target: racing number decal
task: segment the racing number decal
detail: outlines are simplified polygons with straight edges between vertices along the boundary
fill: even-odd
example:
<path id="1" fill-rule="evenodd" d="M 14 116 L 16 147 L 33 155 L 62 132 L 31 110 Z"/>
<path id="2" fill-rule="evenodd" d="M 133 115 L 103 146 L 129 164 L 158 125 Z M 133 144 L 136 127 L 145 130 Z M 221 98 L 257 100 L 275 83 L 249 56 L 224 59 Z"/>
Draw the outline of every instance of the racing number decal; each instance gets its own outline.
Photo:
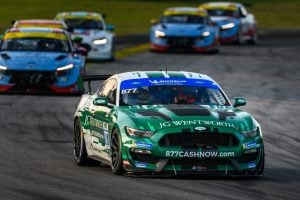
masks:
<path id="1" fill-rule="evenodd" d="M 132 88 L 128 89 L 123 89 L 121 90 L 121 94 L 127 94 L 132 93 L 136 93 L 137 88 Z"/>

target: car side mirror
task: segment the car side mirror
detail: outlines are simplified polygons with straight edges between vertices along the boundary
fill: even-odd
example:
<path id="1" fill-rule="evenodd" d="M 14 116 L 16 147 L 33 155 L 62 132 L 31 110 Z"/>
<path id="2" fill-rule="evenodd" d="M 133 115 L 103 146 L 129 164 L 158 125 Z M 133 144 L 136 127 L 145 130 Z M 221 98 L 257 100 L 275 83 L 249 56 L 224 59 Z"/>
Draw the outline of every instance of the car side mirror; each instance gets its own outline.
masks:
<path id="1" fill-rule="evenodd" d="M 108 106 L 108 101 L 107 97 L 97 97 L 93 100 L 93 104 L 96 106 Z"/>
<path id="2" fill-rule="evenodd" d="M 78 44 L 82 42 L 83 38 L 78 36 L 77 36 L 73 38 L 72 41 L 74 43 L 78 43 Z"/>
<path id="3" fill-rule="evenodd" d="M 106 25 L 106 29 L 109 31 L 113 32 L 115 29 L 116 28 L 112 25 Z"/>
<path id="4" fill-rule="evenodd" d="M 245 98 L 241 97 L 234 97 L 234 103 L 233 107 L 237 108 L 235 107 L 237 107 L 246 105 L 246 101 Z"/>

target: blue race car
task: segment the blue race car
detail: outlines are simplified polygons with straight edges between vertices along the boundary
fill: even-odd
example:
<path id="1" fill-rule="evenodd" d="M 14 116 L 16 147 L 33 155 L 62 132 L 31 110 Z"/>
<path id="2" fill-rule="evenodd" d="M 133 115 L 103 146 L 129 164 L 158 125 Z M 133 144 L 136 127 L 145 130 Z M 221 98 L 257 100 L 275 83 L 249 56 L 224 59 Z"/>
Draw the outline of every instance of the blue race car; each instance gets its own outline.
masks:
<path id="1" fill-rule="evenodd" d="M 219 42 L 219 29 L 211 25 L 210 19 L 206 11 L 203 9 L 188 7 L 172 7 L 165 10 L 159 22 L 153 21 L 153 26 L 151 27 L 150 36 L 151 50 L 156 51 L 165 51 L 173 49 L 189 49 L 193 50 L 197 52 L 212 52 L 216 53 L 219 52 L 220 43 Z"/>
<path id="2" fill-rule="evenodd" d="M 234 42 L 240 44 L 242 44 L 246 42 L 250 44 L 257 44 L 257 27 L 255 18 L 253 14 L 247 12 L 246 8 L 242 4 L 230 2 L 211 2 L 200 5 L 200 8 L 206 9 L 211 18 L 214 24 L 220 28 L 220 43 L 230 43 Z"/>
<path id="3" fill-rule="evenodd" d="M 0 48 L 0 92 L 44 92 L 67 93 L 81 93 L 83 89 L 81 82 L 80 74 L 82 67 L 82 56 L 78 55 L 82 52 L 74 50 L 69 35 L 65 30 L 48 28 L 11 28 L 5 32 L 1 41 Z"/>

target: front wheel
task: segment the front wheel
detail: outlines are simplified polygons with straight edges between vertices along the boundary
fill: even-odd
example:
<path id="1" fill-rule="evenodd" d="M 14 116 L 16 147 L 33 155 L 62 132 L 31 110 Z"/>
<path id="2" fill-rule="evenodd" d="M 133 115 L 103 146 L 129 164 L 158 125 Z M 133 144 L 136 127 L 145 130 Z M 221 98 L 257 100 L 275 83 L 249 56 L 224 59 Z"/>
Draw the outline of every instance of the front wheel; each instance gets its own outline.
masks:
<path id="1" fill-rule="evenodd" d="M 254 44 L 252 45 L 257 44 L 258 40 L 257 31 L 255 30 L 251 37 L 251 39 L 246 42 L 249 44 Z"/>
<path id="2" fill-rule="evenodd" d="M 265 154 L 264 149 L 262 149 L 260 162 L 259 162 L 257 170 L 258 175 L 261 176 L 262 176 L 264 172 L 265 160 Z"/>
<path id="3" fill-rule="evenodd" d="M 111 159 L 112 165 L 111 163 L 112 171 L 113 173 L 117 175 L 121 175 L 124 173 L 123 166 L 122 156 L 121 145 L 121 139 L 120 135 L 116 129 L 115 129 L 112 134 L 111 139 Z"/>
<path id="4" fill-rule="evenodd" d="M 240 45 L 244 43 L 243 38 L 243 34 L 241 26 L 238 30 L 236 41 L 236 43 Z"/>
<path id="5" fill-rule="evenodd" d="M 89 158 L 88 159 L 85 142 L 82 130 L 80 123 L 81 122 L 77 119 L 75 122 L 74 127 L 74 157 L 76 164 L 81 166 L 88 165 L 99 165 L 100 163 L 99 161 L 93 160 Z"/>

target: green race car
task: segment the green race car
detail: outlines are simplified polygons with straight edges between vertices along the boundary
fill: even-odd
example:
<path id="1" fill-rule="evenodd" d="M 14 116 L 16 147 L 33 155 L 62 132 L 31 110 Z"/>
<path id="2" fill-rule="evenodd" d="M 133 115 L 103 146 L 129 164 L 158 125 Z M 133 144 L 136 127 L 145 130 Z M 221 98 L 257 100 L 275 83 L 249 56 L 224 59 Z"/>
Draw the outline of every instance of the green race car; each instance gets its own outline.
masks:
<path id="1" fill-rule="evenodd" d="M 225 175 L 236 176 L 259 176 L 263 174 L 264 168 L 264 148 L 261 128 L 257 121 L 249 114 L 237 108 L 246 104 L 245 98 L 236 97 L 233 106 L 218 84 L 212 79 L 206 75 L 196 73 L 180 71 L 136 71 L 116 74 L 107 78 L 99 87 L 96 92 L 83 95 L 77 107 L 74 118 L 74 154 L 77 165 L 85 165 L 95 162 L 109 164 L 114 174 L 123 174 L 136 176 L 141 175 L 158 175 L 167 176 L 185 174 Z M 90 76 L 82 79 L 90 81 L 98 78 Z M 98 79 L 105 77 L 100 75 Z"/>

